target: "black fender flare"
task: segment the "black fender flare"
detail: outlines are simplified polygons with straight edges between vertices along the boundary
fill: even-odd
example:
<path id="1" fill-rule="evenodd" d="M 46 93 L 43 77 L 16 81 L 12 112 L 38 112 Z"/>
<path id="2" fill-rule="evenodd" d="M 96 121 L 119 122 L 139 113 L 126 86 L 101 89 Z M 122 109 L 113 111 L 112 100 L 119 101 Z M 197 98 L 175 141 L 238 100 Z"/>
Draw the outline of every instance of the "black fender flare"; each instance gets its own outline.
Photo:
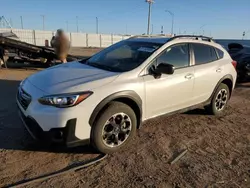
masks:
<path id="1" fill-rule="evenodd" d="M 140 112 L 139 112 L 140 117 L 138 123 L 139 123 L 138 126 L 141 124 L 142 110 L 142 101 L 139 95 L 134 91 L 130 90 L 125 90 L 127 91 L 122 91 L 114 93 L 110 95 L 101 101 L 95 108 L 90 117 L 89 122 L 90 126 L 92 126 L 95 120 L 99 113 L 109 102 L 114 101 L 120 99 L 129 99 L 133 101 L 138 107 Z"/>
<path id="2" fill-rule="evenodd" d="M 224 76 L 219 80 L 219 81 L 215 87 L 212 93 L 207 102 L 208 103 L 210 103 L 215 93 L 219 86 L 224 80 L 229 79 L 230 79 L 232 83 L 232 87 L 233 87 L 233 82 L 234 84 L 233 80 L 233 76 L 229 74 L 228 74 Z M 233 88 L 228 88 L 230 89 L 231 92 Z M 232 91 L 230 94 L 230 98 L 231 96 Z"/>

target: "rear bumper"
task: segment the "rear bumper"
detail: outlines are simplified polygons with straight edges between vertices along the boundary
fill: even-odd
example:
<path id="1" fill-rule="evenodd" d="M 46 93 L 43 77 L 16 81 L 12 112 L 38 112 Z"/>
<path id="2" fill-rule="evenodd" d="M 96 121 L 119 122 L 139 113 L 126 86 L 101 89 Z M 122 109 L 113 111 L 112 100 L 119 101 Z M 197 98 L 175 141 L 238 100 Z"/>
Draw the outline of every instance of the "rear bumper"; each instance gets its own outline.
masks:
<path id="1" fill-rule="evenodd" d="M 48 131 L 44 131 L 36 121 L 36 120 L 29 116 L 26 117 L 22 112 L 23 111 L 19 110 L 19 115 L 24 125 L 32 137 L 37 140 L 48 144 L 55 143 L 69 147 L 76 147 L 74 146 L 84 145 L 89 143 L 89 139 L 79 140 L 75 135 L 76 123 L 77 119 L 72 119 L 68 120 L 65 127 L 61 128 L 52 128 L 52 129 Z"/>

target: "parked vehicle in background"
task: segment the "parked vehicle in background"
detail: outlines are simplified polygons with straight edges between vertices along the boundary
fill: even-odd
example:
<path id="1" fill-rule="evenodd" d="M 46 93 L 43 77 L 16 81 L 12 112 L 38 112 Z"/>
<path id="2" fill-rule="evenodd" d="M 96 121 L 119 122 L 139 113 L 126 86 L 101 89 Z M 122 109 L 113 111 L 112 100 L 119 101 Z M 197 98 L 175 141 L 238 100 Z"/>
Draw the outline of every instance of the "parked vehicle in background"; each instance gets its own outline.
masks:
<path id="1" fill-rule="evenodd" d="M 228 46 L 228 51 L 231 56 L 233 60 L 237 61 L 237 69 L 238 77 L 240 81 L 244 81 L 248 78 L 250 77 L 250 46 L 244 46 L 238 43 L 230 43 Z"/>
<path id="2" fill-rule="evenodd" d="M 99 152 L 110 153 L 118 151 L 126 146 L 136 134 L 136 130 L 140 127 L 143 121 L 165 114 L 186 111 L 203 105 L 209 113 L 222 116 L 235 85 L 237 74 L 235 68 L 236 64 L 225 49 L 210 38 L 201 36 L 176 36 L 172 38 L 167 38 L 163 36 L 136 36 L 113 45 L 85 60 L 64 64 L 47 69 L 29 77 L 20 84 L 17 96 L 17 102 L 23 122 L 33 137 L 42 140 L 63 143 L 69 146 L 75 146 L 84 142 L 90 142 Z"/>

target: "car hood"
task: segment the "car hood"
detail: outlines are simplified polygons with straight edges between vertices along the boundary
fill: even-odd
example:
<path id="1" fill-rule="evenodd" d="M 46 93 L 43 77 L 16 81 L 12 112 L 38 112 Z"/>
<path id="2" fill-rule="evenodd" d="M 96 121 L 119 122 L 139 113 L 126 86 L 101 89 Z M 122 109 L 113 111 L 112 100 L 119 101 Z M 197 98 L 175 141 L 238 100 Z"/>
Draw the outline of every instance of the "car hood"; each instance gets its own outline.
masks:
<path id="1" fill-rule="evenodd" d="M 107 71 L 76 62 L 68 63 L 52 67 L 37 73 L 29 77 L 28 80 L 31 84 L 47 93 L 52 94 L 56 94 L 70 92 L 76 92 L 86 90 L 90 90 L 94 88 L 102 86 L 111 82 L 118 76 L 118 73 L 112 72 Z"/>

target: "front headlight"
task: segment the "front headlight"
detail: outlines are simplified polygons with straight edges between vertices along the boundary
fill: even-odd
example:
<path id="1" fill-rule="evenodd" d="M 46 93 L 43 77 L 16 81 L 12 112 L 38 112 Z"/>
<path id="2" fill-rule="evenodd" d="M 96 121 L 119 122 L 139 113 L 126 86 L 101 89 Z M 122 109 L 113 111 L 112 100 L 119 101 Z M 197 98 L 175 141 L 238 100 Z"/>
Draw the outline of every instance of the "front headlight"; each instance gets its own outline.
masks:
<path id="1" fill-rule="evenodd" d="M 45 96 L 37 100 L 41 103 L 41 104 L 46 105 L 54 106 L 59 108 L 63 108 L 70 107 L 74 106 L 78 104 L 90 96 L 90 95 L 94 93 L 90 91 L 86 91 L 86 92 L 77 93 L 65 94 L 57 95 Z"/>

